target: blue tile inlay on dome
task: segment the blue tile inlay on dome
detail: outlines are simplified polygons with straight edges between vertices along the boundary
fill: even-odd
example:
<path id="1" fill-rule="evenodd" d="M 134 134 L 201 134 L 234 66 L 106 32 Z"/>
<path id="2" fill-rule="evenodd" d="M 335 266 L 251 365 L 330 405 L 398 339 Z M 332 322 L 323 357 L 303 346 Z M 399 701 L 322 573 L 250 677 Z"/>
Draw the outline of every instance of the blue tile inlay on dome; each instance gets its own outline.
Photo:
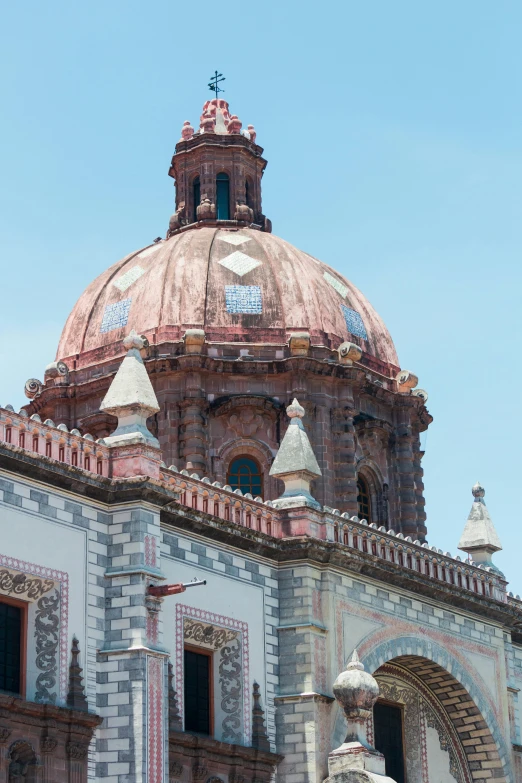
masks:
<path id="1" fill-rule="evenodd" d="M 367 333 L 360 315 L 354 310 L 343 305 L 341 307 L 348 331 L 353 335 L 358 336 L 363 339 L 367 340 Z"/>
<path id="2" fill-rule="evenodd" d="M 225 285 L 226 308 L 228 313 L 262 314 L 262 303 L 261 290 L 260 286 Z"/>
<path id="3" fill-rule="evenodd" d="M 100 333 L 104 333 L 126 326 L 132 299 L 128 298 L 112 304 L 108 304 L 105 309 L 100 329 Z"/>

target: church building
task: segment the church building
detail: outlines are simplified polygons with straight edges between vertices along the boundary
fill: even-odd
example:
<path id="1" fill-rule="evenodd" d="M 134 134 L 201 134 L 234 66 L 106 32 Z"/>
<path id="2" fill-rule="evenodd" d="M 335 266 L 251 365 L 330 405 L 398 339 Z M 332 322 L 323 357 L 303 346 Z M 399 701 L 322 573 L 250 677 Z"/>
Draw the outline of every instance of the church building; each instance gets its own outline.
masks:
<path id="1" fill-rule="evenodd" d="M 274 235 L 262 204 L 262 179 L 267 164 L 252 125 L 245 127 L 218 93 L 205 104 L 197 128 L 185 121 L 168 172 L 175 185 L 175 209 L 164 236 L 126 256 L 94 280 L 76 302 L 63 330 L 54 361 L 26 383 L 27 404 L 18 412 L 8 403 L 0 405 L 0 783 L 302 783 L 384 781 L 399 783 L 522 783 L 522 602 L 493 561 L 501 547 L 479 483 L 473 486 L 469 519 L 456 520 L 459 555 L 442 551 L 429 533 L 424 500 L 421 435 L 433 423 L 415 373 L 401 367 L 389 330 L 363 294 L 333 268 Z"/>

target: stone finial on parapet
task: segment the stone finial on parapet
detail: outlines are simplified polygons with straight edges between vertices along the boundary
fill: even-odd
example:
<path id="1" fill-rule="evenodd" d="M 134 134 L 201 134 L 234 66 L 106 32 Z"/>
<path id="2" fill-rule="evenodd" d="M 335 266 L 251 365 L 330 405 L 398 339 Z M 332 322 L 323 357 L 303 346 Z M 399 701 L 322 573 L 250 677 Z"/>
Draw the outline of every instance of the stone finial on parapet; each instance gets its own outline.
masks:
<path id="1" fill-rule="evenodd" d="M 190 354 L 201 354 L 205 340 L 205 331 L 201 329 L 187 329 L 183 337 L 185 348 L 185 353 Z"/>
<path id="2" fill-rule="evenodd" d="M 159 448 L 159 443 L 146 426 L 146 421 L 148 417 L 159 411 L 159 407 L 156 396 L 140 354 L 145 344 L 145 340 L 132 329 L 130 333 L 123 341 L 123 345 L 127 349 L 127 353 L 100 407 L 101 411 L 114 415 L 118 418 L 118 426 L 111 436 L 103 438 L 107 446 L 118 446 L 130 443 L 146 443 Z"/>
<path id="3" fill-rule="evenodd" d="M 333 686 L 333 693 L 347 720 L 347 733 L 344 743 L 338 748 L 330 753 L 328 759 L 329 776 L 324 783 L 362 783 L 366 781 L 374 783 L 394 783 L 391 779 L 385 776 L 385 761 L 382 755 L 366 742 L 366 722 L 372 713 L 373 707 L 379 695 L 379 687 L 375 678 L 366 671 L 355 650 L 345 670 L 337 678 Z"/>
<path id="4" fill-rule="evenodd" d="M 160 410 L 158 402 L 140 353 L 145 345 L 145 339 L 132 330 L 122 343 L 128 352 L 118 370 L 100 407 L 101 411 L 114 415 L 118 418 L 117 429 L 109 436 L 104 438 L 104 442 L 111 450 L 111 476 L 125 478 L 136 476 L 146 476 L 159 479 L 161 457 L 158 441 L 147 428 L 147 418 Z"/>
<path id="5" fill-rule="evenodd" d="M 281 497 L 273 501 L 274 508 L 291 508 L 303 506 L 308 506 L 315 509 L 320 509 L 320 505 L 312 496 L 310 492 L 310 485 L 312 480 L 322 474 L 302 422 L 305 412 L 303 408 L 295 398 L 291 405 L 287 407 L 287 413 L 291 420 L 270 471 L 270 475 L 281 479 L 285 485 L 285 491 Z"/>
<path id="6" fill-rule="evenodd" d="M 459 549 L 468 553 L 476 564 L 492 568 L 498 572 L 497 568 L 492 562 L 492 555 L 503 548 L 484 500 L 485 492 L 484 488 L 477 482 L 472 489 L 474 501 L 463 532 L 458 545 Z"/>
<path id="7" fill-rule="evenodd" d="M 289 342 L 290 354 L 293 356 L 307 356 L 309 352 L 311 341 L 310 334 L 307 332 L 294 332 L 289 335 Z"/>

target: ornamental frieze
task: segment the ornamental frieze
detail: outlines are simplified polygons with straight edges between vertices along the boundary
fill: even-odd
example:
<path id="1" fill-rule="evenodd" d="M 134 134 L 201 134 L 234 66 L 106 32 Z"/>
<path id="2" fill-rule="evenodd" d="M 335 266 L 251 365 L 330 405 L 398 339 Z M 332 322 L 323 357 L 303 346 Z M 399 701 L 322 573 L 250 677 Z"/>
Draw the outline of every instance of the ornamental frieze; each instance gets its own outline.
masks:
<path id="1" fill-rule="evenodd" d="M 184 637 L 185 641 L 192 641 L 195 643 L 207 646 L 213 649 L 219 649 L 229 642 L 236 638 L 237 632 L 224 628 L 186 619 L 184 625 Z"/>
<path id="2" fill-rule="evenodd" d="M 37 600 L 43 595 L 51 590 L 54 585 L 54 581 L 49 579 L 42 579 L 37 577 L 29 576 L 21 572 L 14 573 L 3 567 L 0 571 L 0 592 L 6 595 L 26 596 L 28 599 Z"/>

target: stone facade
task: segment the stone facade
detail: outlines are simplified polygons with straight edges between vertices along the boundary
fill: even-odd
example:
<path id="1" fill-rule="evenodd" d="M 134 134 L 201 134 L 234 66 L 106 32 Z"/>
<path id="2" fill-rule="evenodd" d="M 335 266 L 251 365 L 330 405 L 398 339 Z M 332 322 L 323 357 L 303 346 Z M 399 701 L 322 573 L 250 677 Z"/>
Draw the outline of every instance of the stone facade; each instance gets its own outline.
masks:
<path id="1" fill-rule="evenodd" d="M 270 234 L 270 224 L 261 211 L 261 177 L 266 166 L 252 125 L 246 132 L 223 100 L 207 102 L 197 131 L 186 121 L 170 168 L 178 191 L 167 238 L 128 256 L 95 281 L 80 299 L 65 326 L 56 361 L 25 385 L 29 403 L 19 412 L 0 406 L 0 604 L 20 608 L 20 693 L 0 694 L 0 779 L 9 783 L 94 780 L 119 783 L 318 783 L 330 773 L 331 780 L 379 780 L 391 758 L 378 748 L 379 720 L 368 701 L 359 713 L 355 754 L 332 687 L 341 672 L 365 669 L 380 701 L 400 714 L 405 773 L 400 783 L 513 783 L 522 780 L 522 600 L 507 593 L 507 580 L 491 559 L 500 546 L 479 485 L 460 546 L 473 560 L 443 552 L 427 536 L 420 437 L 432 421 L 415 374 L 400 368 L 391 336 L 364 296 L 334 270 Z M 209 712 L 206 731 L 190 731 L 190 654 L 206 659 L 201 712 Z M 238 457 L 257 465 L 259 495 L 230 486 L 230 465 Z M 220 173 L 228 175 L 229 219 L 219 219 Z M 348 760 L 360 769 L 350 777 L 338 766 Z"/>

